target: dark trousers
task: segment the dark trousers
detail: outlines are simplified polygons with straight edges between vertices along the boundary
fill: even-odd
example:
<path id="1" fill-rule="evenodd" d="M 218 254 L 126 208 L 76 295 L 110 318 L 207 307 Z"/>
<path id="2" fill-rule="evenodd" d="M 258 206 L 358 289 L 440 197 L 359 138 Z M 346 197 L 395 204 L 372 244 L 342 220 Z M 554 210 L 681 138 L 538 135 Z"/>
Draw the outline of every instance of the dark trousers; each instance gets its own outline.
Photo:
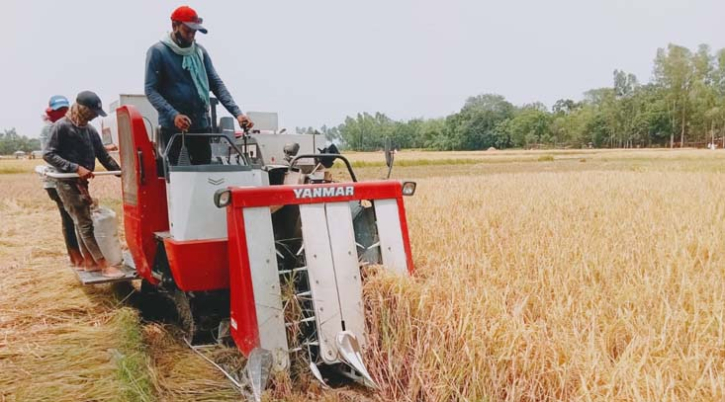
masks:
<path id="1" fill-rule="evenodd" d="M 179 165 L 179 157 L 182 147 L 182 143 L 186 148 L 192 165 L 199 165 L 210 164 L 212 155 L 210 142 L 208 137 L 198 137 L 186 136 L 182 139 L 181 136 L 177 137 L 169 150 L 169 163 L 172 165 Z M 160 131 L 163 150 L 165 150 L 173 134 L 178 133 L 177 129 L 167 129 L 162 127 Z M 208 133 L 212 131 L 210 127 L 205 129 L 191 131 L 194 133 Z"/>
<path id="2" fill-rule="evenodd" d="M 46 188 L 49 198 L 55 202 L 60 213 L 62 225 L 62 230 L 65 243 L 68 252 L 75 251 L 80 251 L 78 240 L 73 220 L 65 209 L 56 189 L 57 188 Z"/>
<path id="3" fill-rule="evenodd" d="M 92 257 L 97 262 L 104 258 L 96 240 L 94 234 L 94 230 L 90 207 L 93 203 L 88 192 L 88 182 L 79 180 L 58 180 L 56 186 L 58 194 L 66 211 L 73 220 L 81 249 L 85 257 Z"/>

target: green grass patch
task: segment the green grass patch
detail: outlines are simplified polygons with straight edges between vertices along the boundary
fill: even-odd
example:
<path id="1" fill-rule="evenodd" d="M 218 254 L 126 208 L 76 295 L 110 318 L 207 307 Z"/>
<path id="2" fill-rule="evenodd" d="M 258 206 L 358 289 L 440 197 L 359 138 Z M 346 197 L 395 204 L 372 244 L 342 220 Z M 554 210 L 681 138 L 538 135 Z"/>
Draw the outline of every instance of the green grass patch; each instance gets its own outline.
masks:
<path id="1" fill-rule="evenodd" d="M 110 351 L 117 368 L 116 375 L 122 387 L 118 396 L 121 401 L 136 401 L 149 402 L 155 400 L 154 389 L 149 371 L 150 359 L 146 352 L 140 321 L 137 311 L 130 308 L 121 308 L 114 318 L 113 325 L 119 328 L 119 349 Z"/>
<path id="2" fill-rule="evenodd" d="M 553 155 L 543 155 L 538 157 L 537 161 L 542 162 L 553 162 L 555 159 Z"/>

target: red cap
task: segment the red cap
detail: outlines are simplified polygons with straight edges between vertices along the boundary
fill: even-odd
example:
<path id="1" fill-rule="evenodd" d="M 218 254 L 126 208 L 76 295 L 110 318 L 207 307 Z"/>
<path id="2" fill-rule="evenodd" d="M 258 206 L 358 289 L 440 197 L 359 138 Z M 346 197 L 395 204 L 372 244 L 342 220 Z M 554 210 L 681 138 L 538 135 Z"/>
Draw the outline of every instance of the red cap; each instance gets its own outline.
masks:
<path id="1" fill-rule="evenodd" d="M 194 30 L 197 30 L 205 34 L 207 33 L 207 29 L 202 26 L 203 19 L 199 17 L 195 10 L 187 6 L 182 6 L 174 10 L 171 16 L 171 20 L 181 22 L 188 27 Z"/>

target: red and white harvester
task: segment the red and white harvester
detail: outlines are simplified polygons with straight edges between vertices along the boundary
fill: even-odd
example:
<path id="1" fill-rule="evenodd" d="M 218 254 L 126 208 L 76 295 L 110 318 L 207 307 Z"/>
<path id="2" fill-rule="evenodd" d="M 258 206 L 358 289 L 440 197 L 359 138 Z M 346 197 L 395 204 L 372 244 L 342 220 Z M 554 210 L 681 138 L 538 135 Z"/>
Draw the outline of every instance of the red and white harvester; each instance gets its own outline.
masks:
<path id="1" fill-rule="evenodd" d="M 251 388 L 265 387 L 259 373 L 286 369 L 300 356 L 320 381 L 322 373 L 338 373 L 374 388 L 375 384 L 362 361 L 362 350 L 367 346 L 362 288 L 366 266 L 378 265 L 408 276 L 413 270 L 403 197 L 415 193 L 415 183 L 390 180 L 358 182 L 347 158 L 336 153 L 298 154 L 299 143 L 282 144 L 276 134 L 257 134 L 236 139 L 224 134 L 176 134 L 162 151 L 151 140 L 143 117 L 133 105 L 116 109 L 122 181 L 125 236 L 131 258 L 126 262 L 134 271 L 132 276 L 142 280 L 142 290 L 163 293 L 174 301 L 182 326 L 192 338 L 199 339 L 206 333 L 230 333 L 236 347 L 248 358 L 247 371 L 257 372 Z M 185 140 L 203 135 L 216 144 L 211 165 L 187 164 Z M 332 180 L 329 168 L 339 159 L 346 165 L 350 179 L 341 183 Z M 171 161 L 167 152 L 176 140 L 183 143 L 178 162 Z M 392 152 L 385 154 L 391 167 Z M 268 158 L 272 154 L 285 156 L 281 158 Z"/>

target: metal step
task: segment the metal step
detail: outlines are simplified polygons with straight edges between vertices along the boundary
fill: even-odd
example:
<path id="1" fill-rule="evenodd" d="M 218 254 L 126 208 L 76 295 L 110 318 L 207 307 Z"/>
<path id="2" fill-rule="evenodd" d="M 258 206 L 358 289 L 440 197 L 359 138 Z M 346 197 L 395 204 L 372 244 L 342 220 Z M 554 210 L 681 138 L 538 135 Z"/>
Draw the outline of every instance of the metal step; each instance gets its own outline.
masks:
<path id="1" fill-rule="evenodd" d="M 78 271 L 72 268 L 79 280 L 84 285 L 96 285 L 100 284 L 130 281 L 138 278 L 137 271 L 133 268 L 123 264 L 119 269 L 125 273 L 125 276 L 118 278 L 107 278 L 102 275 L 101 271 L 92 272 Z"/>
<path id="2" fill-rule="evenodd" d="M 84 285 L 95 285 L 99 284 L 121 282 L 130 281 L 138 278 L 133 259 L 127 249 L 123 251 L 123 262 L 119 269 L 125 273 L 125 276 L 118 278 L 110 278 L 104 277 L 100 271 L 93 272 L 79 271 L 72 268 L 80 282 Z"/>

